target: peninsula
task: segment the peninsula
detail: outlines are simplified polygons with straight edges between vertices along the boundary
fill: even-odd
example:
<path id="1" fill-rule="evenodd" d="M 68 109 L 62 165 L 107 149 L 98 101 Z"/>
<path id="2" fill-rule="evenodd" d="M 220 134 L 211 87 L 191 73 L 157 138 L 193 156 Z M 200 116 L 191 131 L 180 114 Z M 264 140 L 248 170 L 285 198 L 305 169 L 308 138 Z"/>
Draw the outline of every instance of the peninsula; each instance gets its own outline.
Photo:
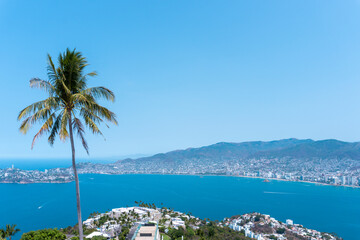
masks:
<path id="1" fill-rule="evenodd" d="M 247 240 L 254 239 L 258 240 L 279 239 L 286 239 L 303 240 L 307 239 L 330 240 L 342 239 L 334 234 L 322 232 L 315 230 L 309 229 L 288 219 L 284 222 L 279 221 L 269 215 L 257 213 L 252 213 L 234 216 L 220 221 L 212 221 L 208 219 L 201 219 L 192 215 L 191 213 L 185 213 L 164 207 L 159 208 L 152 204 L 147 204 L 140 201 L 139 206 L 116 208 L 104 213 L 92 213 L 88 219 L 83 222 L 87 239 L 97 236 L 101 239 L 144 239 L 145 235 L 141 236 L 142 233 L 146 233 L 148 237 L 155 240 L 166 239 L 191 239 L 195 240 L 200 239 L 240 239 Z M 76 227 L 68 227 L 60 230 L 69 237 L 76 235 Z"/>

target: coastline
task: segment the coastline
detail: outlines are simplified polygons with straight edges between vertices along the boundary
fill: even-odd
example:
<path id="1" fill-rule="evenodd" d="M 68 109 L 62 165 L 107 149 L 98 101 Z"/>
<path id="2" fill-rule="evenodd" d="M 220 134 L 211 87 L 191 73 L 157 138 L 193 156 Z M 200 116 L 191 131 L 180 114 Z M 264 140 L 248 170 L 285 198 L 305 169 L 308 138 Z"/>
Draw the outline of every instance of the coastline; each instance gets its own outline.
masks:
<path id="1" fill-rule="evenodd" d="M 42 183 L 47 184 L 53 184 L 51 183 L 57 184 L 70 183 L 75 181 L 73 179 L 72 181 L 68 181 L 60 182 L 56 181 L 52 182 L 47 181 L 41 182 L 13 182 L 1 181 L 0 184 L 19 184 L 23 185 L 30 184 L 38 184 Z"/>
<path id="2" fill-rule="evenodd" d="M 316 182 L 300 180 L 292 180 L 273 178 L 269 178 L 254 176 L 245 176 L 235 175 L 213 174 L 182 174 L 172 174 L 150 173 L 127 173 L 121 174 L 101 173 L 79 173 L 79 175 L 93 174 L 102 175 L 165 175 L 186 176 L 197 176 L 201 177 L 206 176 L 216 176 L 229 177 L 250 178 L 255 179 L 272 180 L 279 181 L 292 182 L 309 183 L 317 185 L 332 186 L 337 187 L 356 188 L 360 188 L 360 186 L 342 185 L 329 184 L 325 183 Z M 45 183 L 52 184 L 50 183 L 61 184 L 74 182 L 74 180 L 71 181 L 57 182 L 51 182 L 47 181 L 41 182 L 10 182 L 4 181 L 0 182 L 0 184 L 38 184 Z"/>
<path id="3" fill-rule="evenodd" d="M 312 184 L 319 185 L 329 186 L 340 187 L 358 188 L 360 188 L 360 186 L 342 185 L 329 184 L 325 183 L 315 182 L 300 180 L 295 180 L 297 181 L 284 179 L 272 178 L 257 177 L 253 176 L 233 176 L 235 177 L 248 178 L 252 178 L 273 180 L 279 181 L 292 182 L 310 183 Z"/>

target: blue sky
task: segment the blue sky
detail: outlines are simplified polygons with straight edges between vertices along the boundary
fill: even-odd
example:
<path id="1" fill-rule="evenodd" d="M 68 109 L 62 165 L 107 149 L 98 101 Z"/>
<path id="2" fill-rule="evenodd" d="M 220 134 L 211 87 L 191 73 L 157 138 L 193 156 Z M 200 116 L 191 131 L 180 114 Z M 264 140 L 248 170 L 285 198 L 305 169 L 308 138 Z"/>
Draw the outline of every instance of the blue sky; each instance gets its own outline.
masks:
<path id="1" fill-rule="evenodd" d="M 207 145 L 221 141 L 237 142 L 255 140 L 269 140 L 293 137 L 319 139 L 334 138 L 347 141 L 360 141 L 360 127 L 360 1 L 350 0 L 281 0 L 215 1 L 211 0 L 133 1 L 28 1 L 0 0 L 0 77 L 2 85 L 0 99 L 2 112 L 1 119 L 0 158 L 61 158 L 70 156 L 70 144 L 57 141 L 54 147 L 49 146 L 45 138 L 41 139 L 31 151 L 30 146 L 35 129 L 25 136 L 19 133 L 16 117 L 21 109 L 31 103 L 47 97 L 39 90 L 29 88 L 28 80 L 33 77 L 46 78 L 46 54 L 51 54 L 54 58 L 68 47 L 77 49 L 85 55 L 90 63 L 88 71 L 96 70 L 100 75 L 90 81 L 91 86 L 103 85 L 113 90 L 117 97 L 115 104 L 105 104 L 117 114 L 120 126 L 102 127 L 106 139 L 88 134 L 91 158 L 115 158 L 126 155 L 139 154 L 149 154 L 177 149 Z M 83 150 L 77 144 L 77 155 L 82 158 L 88 158 Z"/>

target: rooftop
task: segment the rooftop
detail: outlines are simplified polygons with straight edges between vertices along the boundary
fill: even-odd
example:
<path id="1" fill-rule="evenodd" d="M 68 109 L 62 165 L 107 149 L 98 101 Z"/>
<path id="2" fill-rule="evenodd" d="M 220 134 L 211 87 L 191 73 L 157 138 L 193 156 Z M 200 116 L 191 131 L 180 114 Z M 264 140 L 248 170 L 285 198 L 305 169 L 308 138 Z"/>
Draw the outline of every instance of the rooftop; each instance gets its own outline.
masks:
<path id="1" fill-rule="evenodd" d="M 134 240 L 154 240 L 158 239 L 158 228 L 156 224 L 153 224 L 149 223 L 151 224 L 140 225 L 135 236 Z"/>

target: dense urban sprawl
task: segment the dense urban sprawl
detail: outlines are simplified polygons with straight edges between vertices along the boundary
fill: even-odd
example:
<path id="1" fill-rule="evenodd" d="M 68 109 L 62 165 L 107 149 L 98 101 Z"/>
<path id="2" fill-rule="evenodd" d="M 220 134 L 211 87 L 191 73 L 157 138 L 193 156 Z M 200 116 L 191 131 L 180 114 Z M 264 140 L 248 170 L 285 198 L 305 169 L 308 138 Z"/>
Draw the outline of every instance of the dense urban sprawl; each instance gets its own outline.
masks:
<path id="1" fill-rule="evenodd" d="M 247 159 L 227 161 L 212 161 L 210 163 L 204 159 L 186 159 L 169 163 L 160 163 L 156 162 L 121 161 L 111 164 L 105 164 L 83 163 L 78 164 L 78 172 L 81 174 L 173 174 L 183 175 L 220 175 L 250 177 L 255 177 L 293 181 L 304 181 L 334 185 L 355 186 L 359 186 L 360 166 L 359 162 L 351 159 L 313 159 L 309 160 L 303 159 L 275 158 L 273 159 Z M 43 171 L 33 170 L 22 170 L 14 168 L 0 169 L 0 182 L 5 183 L 27 183 L 50 182 L 56 183 L 73 181 L 72 168 L 56 168 Z"/>

